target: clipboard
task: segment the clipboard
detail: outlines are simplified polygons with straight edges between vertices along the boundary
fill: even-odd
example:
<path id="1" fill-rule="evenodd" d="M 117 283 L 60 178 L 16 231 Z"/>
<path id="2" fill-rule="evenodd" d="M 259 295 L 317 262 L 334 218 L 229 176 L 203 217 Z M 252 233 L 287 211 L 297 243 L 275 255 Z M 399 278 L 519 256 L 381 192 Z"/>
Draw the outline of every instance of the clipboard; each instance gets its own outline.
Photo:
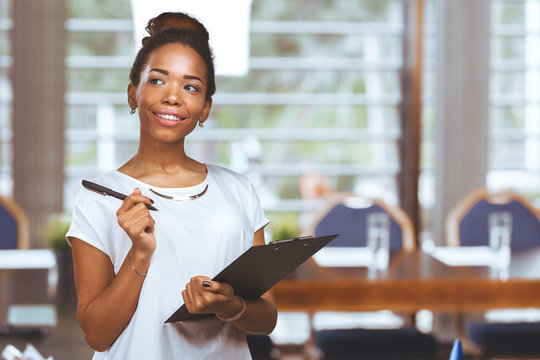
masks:
<path id="1" fill-rule="evenodd" d="M 264 245 L 251 247 L 212 279 L 216 281 L 230 284 L 238 295 L 247 300 L 254 300 L 258 298 L 323 247 L 339 235 L 338 234 L 319 237 L 311 236 L 282 240 Z M 185 305 L 183 305 L 164 322 L 169 323 L 216 316 L 210 313 L 200 314 L 190 314 Z"/>

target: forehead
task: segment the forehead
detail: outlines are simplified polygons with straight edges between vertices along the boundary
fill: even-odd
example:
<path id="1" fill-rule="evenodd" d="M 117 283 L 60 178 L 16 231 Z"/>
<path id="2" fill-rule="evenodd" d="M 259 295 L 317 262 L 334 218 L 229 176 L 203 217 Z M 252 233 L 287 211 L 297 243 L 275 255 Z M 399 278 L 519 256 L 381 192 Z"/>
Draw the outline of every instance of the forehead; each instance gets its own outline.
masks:
<path id="1" fill-rule="evenodd" d="M 177 73 L 195 75 L 206 78 L 206 64 L 200 55 L 192 48 L 186 45 L 175 43 L 163 45 L 155 49 L 149 54 L 147 63 L 142 73 L 147 73 L 154 68 L 165 70 L 172 74 Z"/>

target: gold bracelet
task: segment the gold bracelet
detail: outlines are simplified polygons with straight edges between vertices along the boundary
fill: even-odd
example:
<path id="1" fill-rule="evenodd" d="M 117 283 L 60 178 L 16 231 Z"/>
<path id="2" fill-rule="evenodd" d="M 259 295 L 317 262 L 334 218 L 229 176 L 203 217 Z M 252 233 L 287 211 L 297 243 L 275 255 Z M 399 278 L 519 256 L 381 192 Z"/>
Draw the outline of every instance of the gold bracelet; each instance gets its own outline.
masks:
<path id="1" fill-rule="evenodd" d="M 129 251 L 128 253 L 128 260 L 131 267 L 135 272 L 137 275 L 145 277 L 148 274 L 146 273 L 142 273 L 136 270 L 136 269 L 132 263 Z"/>

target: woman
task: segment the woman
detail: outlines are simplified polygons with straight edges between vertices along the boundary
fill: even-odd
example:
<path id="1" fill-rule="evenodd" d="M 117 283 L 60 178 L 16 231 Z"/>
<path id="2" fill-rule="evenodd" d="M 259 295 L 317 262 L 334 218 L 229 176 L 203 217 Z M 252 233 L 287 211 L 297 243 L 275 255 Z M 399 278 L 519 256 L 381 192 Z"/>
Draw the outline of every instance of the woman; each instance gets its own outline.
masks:
<path id="1" fill-rule="evenodd" d="M 184 149 L 184 138 L 208 118 L 215 89 L 214 69 L 206 29 L 198 21 L 183 14 L 167 13 L 149 21 L 148 31 L 151 35 L 145 38 L 131 70 L 128 88 L 128 102 L 133 114 L 137 108 L 140 121 L 140 137 L 138 150 L 134 157 L 117 170 L 97 177 L 92 181 L 117 191 L 130 194 L 121 204 L 114 198 L 101 196 L 84 189 L 80 190 L 75 201 L 71 227 L 66 236 L 72 245 L 78 298 L 78 319 L 89 345 L 96 350 L 95 359 L 250 359 L 244 332 L 267 334 L 273 330 L 277 317 L 272 293 L 268 292 L 255 301 L 245 301 L 235 294 L 230 285 L 213 281 L 206 275 L 213 276 L 251 246 L 265 244 L 263 229 L 268 222 L 254 189 L 244 177 L 222 167 L 201 163 L 187 156 Z M 168 324 L 163 322 L 184 302 L 191 313 L 214 313 L 218 317 Z M 148 211 L 147 204 L 153 204 L 159 211 Z"/>

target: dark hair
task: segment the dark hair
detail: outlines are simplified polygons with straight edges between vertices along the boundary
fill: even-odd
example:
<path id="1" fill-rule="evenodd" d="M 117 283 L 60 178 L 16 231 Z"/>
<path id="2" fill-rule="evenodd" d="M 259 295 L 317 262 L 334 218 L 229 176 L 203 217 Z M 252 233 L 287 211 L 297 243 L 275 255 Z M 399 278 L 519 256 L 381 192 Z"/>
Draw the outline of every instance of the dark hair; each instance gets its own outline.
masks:
<path id="1" fill-rule="evenodd" d="M 201 26 L 204 31 L 192 30 L 192 27 L 166 27 L 162 29 L 153 25 L 153 21 L 160 16 L 150 20 L 147 27 L 150 36 L 143 38 L 142 42 L 142 46 L 137 55 L 132 66 L 129 77 L 132 84 L 138 87 L 142 70 L 146 63 L 151 52 L 156 49 L 164 45 L 174 43 L 185 45 L 190 47 L 198 53 L 206 64 L 207 72 L 207 80 L 206 99 L 210 99 L 215 92 L 216 88 L 215 83 L 215 74 L 213 60 L 213 54 L 208 42 L 208 33 L 202 24 L 195 20 Z M 186 23 L 190 25 L 196 23 Z M 175 14 L 183 14 L 181 13 L 172 13 Z M 164 21 L 161 25 L 165 25 Z"/>
<path id="2" fill-rule="evenodd" d="M 208 41 L 209 40 L 209 36 L 208 32 L 202 23 L 201 23 L 195 18 L 185 13 L 179 12 L 165 12 L 149 20 L 145 29 L 151 36 L 158 32 L 167 28 L 171 28 L 191 30 L 198 32 Z"/>

